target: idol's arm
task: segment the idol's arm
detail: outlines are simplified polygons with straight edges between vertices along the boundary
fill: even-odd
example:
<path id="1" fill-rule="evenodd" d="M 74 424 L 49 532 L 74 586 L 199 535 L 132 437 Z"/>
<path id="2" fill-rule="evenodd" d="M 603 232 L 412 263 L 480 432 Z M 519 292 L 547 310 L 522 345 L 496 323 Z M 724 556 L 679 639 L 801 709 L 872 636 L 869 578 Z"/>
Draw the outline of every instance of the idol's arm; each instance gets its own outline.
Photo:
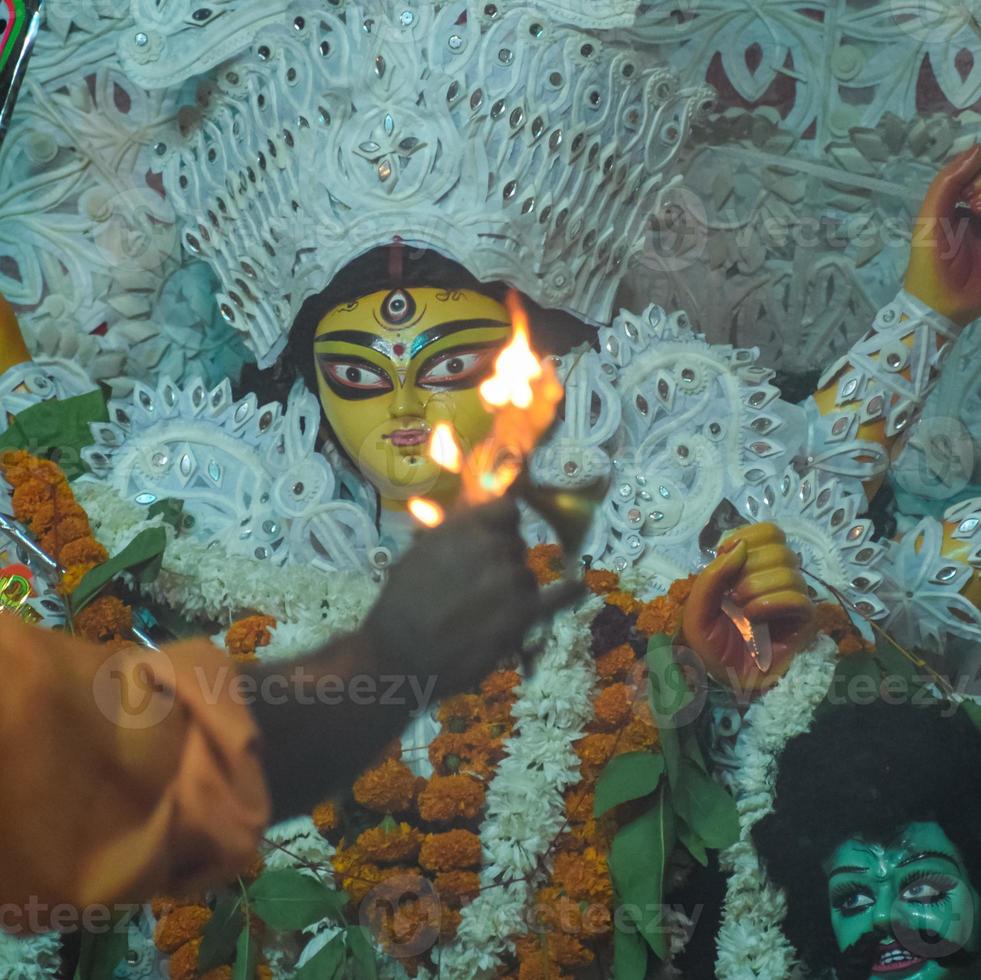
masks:
<path id="1" fill-rule="evenodd" d="M 859 481 L 869 501 L 880 490 L 895 445 L 904 435 L 940 377 L 941 366 L 964 326 L 981 316 L 981 145 L 976 145 L 942 170 L 930 187 L 915 227 L 905 286 L 894 301 L 880 311 L 871 330 L 825 374 L 810 406 L 809 458 L 838 477 Z M 977 604 L 981 598 L 981 572 L 977 544 L 981 534 L 972 515 L 977 503 L 950 512 L 942 526 L 933 520 L 922 522 L 906 541 L 891 546 L 877 568 L 884 580 L 876 592 L 888 611 L 885 622 L 893 626 L 900 641 L 941 648 L 945 633 L 974 637 L 978 628 Z"/>
<path id="2" fill-rule="evenodd" d="M 981 315 L 981 219 L 971 212 L 981 213 L 981 146 L 976 146 L 944 169 L 932 183 L 918 219 L 904 291 L 879 313 L 871 330 L 827 372 L 806 408 L 809 420 L 806 464 L 815 477 L 801 483 L 836 479 L 842 491 L 871 499 L 882 484 L 894 444 L 905 434 L 939 377 L 942 361 L 964 326 Z M 758 524 L 728 538 L 717 559 L 699 575 L 685 610 L 684 637 L 718 680 L 752 688 L 770 686 L 789 665 L 789 659 L 813 636 L 807 590 L 781 532 L 772 524 Z M 926 648 L 942 649 L 947 635 L 981 637 L 981 547 L 981 500 L 951 510 L 944 524 L 926 520 L 903 541 L 884 550 L 867 547 L 860 532 L 851 545 L 857 562 L 864 553 L 877 559 L 852 566 L 859 612 L 880 619 L 900 640 Z M 724 609 L 726 600 L 739 606 L 750 622 L 770 624 L 774 663 L 765 674 L 754 669 L 741 633 Z M 848 592 L 847 580 L 836 585 Z"/>

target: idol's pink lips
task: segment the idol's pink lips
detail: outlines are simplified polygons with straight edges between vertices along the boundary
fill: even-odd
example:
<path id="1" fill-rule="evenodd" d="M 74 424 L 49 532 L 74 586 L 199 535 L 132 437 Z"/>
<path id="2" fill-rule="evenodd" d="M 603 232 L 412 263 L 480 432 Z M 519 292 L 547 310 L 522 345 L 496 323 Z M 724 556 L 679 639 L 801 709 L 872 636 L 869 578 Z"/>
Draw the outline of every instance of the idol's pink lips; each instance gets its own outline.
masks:
<path id="1" fill-rule="evenodd" d="M 879 947 L 879 958 L 872 968 L 872 974 L 876 976 L 882 976 L 897 977 L 901 974 L 905 975 L 919 969 L 926 961 L 905 949 L 899 942 L 895 941 L 888 945 Z"/>
<path id="2" fill-rule="evenodd" d="M 397 447 L 410 447 L 420 445 L 426 442 L 429 437 L 429 431 L 426 429 L 399 429 L 382 437 L 391 440 L 392 444 Z"/>

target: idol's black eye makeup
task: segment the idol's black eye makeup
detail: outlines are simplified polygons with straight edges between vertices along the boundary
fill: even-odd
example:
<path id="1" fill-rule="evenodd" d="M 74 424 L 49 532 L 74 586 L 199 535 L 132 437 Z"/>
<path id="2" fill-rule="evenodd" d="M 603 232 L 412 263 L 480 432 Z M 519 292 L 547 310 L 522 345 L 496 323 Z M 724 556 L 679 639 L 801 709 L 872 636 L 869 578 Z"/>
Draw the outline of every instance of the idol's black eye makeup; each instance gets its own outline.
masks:
<path id="1" fill-rule="evenodd" d="M 833 908 L 844 916 L 856 915 L 866 911 L 874 905 L 875 900 L 869 889 L 862 885 L 854 883 L 846 883 L 833 888 L 830 895 L 830 900 Z"/>
<path id="2" fill-rule="evenodd" d="M 391 378 L 387 373 L 367 360 L 351 355 L 339 355 L 318 354 L 317 359 L 321 373 L 328 387 L 341 398 L 352 400 L 368 399 L 392 391 L 394 386 Z"/>
<path id="3" fill-rule="evenodd" d="M 417 384 L 421 387 L 441 390 L 470 388 L 478 384 L 491 373 L 495 358 L 504 341 L 497 343 L 455 348 L 438 354 L 424 364 L 417 377 Z"/>

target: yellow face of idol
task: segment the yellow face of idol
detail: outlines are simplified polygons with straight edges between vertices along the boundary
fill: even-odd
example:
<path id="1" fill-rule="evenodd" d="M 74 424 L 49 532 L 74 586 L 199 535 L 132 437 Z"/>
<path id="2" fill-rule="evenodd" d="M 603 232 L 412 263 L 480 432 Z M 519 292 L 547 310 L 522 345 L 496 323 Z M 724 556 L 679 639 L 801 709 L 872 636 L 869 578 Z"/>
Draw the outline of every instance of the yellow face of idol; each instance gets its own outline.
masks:
<path id="1" fill-rule="evenodd" d="M 379 291 L 332 309 L 319 323 L 314 334 L 314 351 L 321 404 L 337 439 L 365 477 L 376 486 L 386 507 L 401 507 L 411 496 L 426 496 L 447 504 L 459 493 L 459 478 L 442 470 L 427 454 L 431 432 L 439 422 L 451 423 L 465 452 L 488 435 L 492 420 L 481 401 L 477 386 L 492 372 L 496 355 L 512 336 L 507 308 L 490 297 L 472 291 L 406 287 L 390 291 Z"/>

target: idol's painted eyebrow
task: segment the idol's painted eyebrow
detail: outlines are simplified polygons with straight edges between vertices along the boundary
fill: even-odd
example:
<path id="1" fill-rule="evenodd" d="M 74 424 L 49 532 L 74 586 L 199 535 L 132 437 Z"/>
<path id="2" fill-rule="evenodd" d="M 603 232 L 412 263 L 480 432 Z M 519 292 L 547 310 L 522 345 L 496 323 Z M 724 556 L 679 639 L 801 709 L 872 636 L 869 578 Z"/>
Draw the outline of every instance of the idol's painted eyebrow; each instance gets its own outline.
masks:
<path id="1" fill-rule="evenodd" d="M 918 852 L 905 858 L 899 863 L 898 867 L 905 867 L 909 865 L 920 861 L 932 859 L 937 860 L 942 860 L 950 863 L 960 872 L 961 866 L 952 855 L 941 851 L 931 851 Z"/>
<path id="2" fill-rule="evenodd" d="M 323 334 L 315 338 L 314 343 L 318 344 L 329 341 L 343 342 L 372 349 L 389 357 L 391 356 L 391 342 L 375 334 L 369 332 L 352 330 L 340 330 Z"/>
<path id="3" fill-rule="evenodd" d="M 510 324 L 504 321 L 490 319 L 477 318 L 465 320 L 450 321 L 433 327 L 417 336 L 411 344 L 410 357 L 415 358 L 419 353 L 432 344 L 448 336 L 468 330 L 495 328 L 510 328 Z M 329 331 L 315 337 L 314 344 L 320 344 L 328 341 L 341 342 L 369 348 L 391 358 L 392 350 L 392 341 L 369 332 L 343 329 L 335 331 Z"/>
<path id="4" fill-rule="evenodd" d="M 414 358 L 425 348 L 445 337 L 462 331 L 485 328 L 501 327 L 510 329 L 510 323 L 503 321 L 479 318 L 459 321 L 450 321 L 436 326 L 420 334 L 413 340 L 410 351 L 410 356 Z"/>

